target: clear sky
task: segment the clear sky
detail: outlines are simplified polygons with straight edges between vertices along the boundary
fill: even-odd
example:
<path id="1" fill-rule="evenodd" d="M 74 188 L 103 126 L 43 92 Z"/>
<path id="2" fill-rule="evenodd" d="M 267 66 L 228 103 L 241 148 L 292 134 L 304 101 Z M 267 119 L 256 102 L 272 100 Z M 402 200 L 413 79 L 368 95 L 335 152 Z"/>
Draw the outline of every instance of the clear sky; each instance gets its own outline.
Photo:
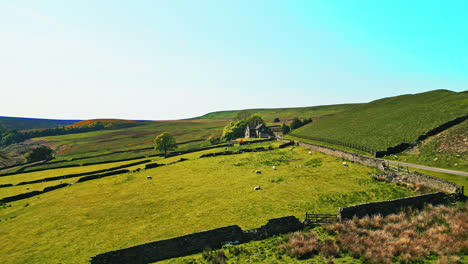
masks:
<path id="1" fill-rule="evenodd" d="M 175 0 L 157 1 L 37 0 L 5 1 L 0 1 L 0 116 L 14 116 L 71 119 L 114 118 L 157 120 L 187 118 L 213 111 L 238 109 L 307 106 L 371 101 L 382 97 L 440 89 L 463 91 L 468 89 L 468 1 L 393 1 L 297 1 L 289 0 L 183 1 Z"/>

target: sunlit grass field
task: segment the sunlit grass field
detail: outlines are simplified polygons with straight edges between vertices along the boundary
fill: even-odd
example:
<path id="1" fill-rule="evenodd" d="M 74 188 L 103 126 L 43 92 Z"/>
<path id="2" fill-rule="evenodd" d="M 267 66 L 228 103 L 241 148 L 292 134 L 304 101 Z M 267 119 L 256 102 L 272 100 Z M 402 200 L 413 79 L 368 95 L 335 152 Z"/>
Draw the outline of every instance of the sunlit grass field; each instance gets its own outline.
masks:
<path id="1" fill-rule="evenodd" d="M 232 224 L 237 224 L 246 230 L 266 223 L 269 218 L 294 215 L 303 220 L 305 212 L 326 213 L 335 213 L 339 207 L 359 203 L 389 199 L 413 195 L 412 191 L 399 186 L 377 182 L 370 177 L 375 170 L 352 162 L 346 167 L 342 166 L 342 159 L 313 152 L 309 155 L 308 150 L 297 147 L 291 151 L 287 149 L 196 159 L 202 153 L 193 153 L 159 161 L 163 163 L 174 161 L 184 157 L 190 160 L 158 168 L 108 177 L 81 183 L 10 204 L 0 209 L 0 239 L 2 243 L 0 250 L 0 263 L 86 263 L 91 256 L 111 250 Z M 262 189 L 258 191 L 253 190 L 258 184 Z M 262 174 L 256 174 L 255 170 L 261 170 Z M 152 176 L 153 180 L 147 180 L 146 176 Z"/>

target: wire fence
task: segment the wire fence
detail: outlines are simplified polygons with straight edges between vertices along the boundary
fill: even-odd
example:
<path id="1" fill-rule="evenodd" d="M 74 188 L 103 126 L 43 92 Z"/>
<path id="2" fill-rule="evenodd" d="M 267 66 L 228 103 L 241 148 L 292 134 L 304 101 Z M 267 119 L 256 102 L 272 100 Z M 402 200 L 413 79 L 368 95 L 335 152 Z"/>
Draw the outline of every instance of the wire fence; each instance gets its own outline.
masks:
<path id="1" fill-rule="evenodd" d="M 289 135 L 299 138 L 307 139 L 317 141 L 328 143 L 358 150 L 366 152 L 371 154 L 375 156 L 377 150 L 374 149 L 369 147 L 351 143 L 346 142 L 342 142 L 337 140 L 328 139 L 316 137 L 297 135 L 293 133 L 289 133 Z"/>

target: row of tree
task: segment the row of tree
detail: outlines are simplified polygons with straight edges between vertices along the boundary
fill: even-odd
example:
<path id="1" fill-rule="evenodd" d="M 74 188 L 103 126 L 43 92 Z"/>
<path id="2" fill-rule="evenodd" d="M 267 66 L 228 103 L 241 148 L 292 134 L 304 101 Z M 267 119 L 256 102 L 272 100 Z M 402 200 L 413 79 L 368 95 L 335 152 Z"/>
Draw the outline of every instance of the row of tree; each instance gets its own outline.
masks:
<path id="1" fill-rule="evenodd" d="M 281 127 L 281 128 L 283 135 L 287 134 L 288 133 L 293 129 L 296 129 L 312 122 L 312 119 L 310 118 L 303 119 L 302 122 L 299 118 L 295 117 L 289 126 L 283 123 L 283 124 Z"/>

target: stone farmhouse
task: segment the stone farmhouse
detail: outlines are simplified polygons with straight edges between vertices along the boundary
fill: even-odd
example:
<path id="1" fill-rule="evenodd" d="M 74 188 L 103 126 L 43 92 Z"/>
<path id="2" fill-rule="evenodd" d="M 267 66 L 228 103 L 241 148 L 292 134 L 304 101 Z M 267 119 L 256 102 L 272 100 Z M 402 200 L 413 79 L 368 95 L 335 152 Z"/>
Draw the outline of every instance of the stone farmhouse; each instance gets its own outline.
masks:
<path id="1" fill-rule="evenodd" d="M 268 127 L 263 124 L 258 124 L 260 125 L 254 126 L 256 127 L 248 125 L 246 127 L 245 134 L 245 138 L 264 138 L 275 137 L 275 136 L 272 130 Z"/>

